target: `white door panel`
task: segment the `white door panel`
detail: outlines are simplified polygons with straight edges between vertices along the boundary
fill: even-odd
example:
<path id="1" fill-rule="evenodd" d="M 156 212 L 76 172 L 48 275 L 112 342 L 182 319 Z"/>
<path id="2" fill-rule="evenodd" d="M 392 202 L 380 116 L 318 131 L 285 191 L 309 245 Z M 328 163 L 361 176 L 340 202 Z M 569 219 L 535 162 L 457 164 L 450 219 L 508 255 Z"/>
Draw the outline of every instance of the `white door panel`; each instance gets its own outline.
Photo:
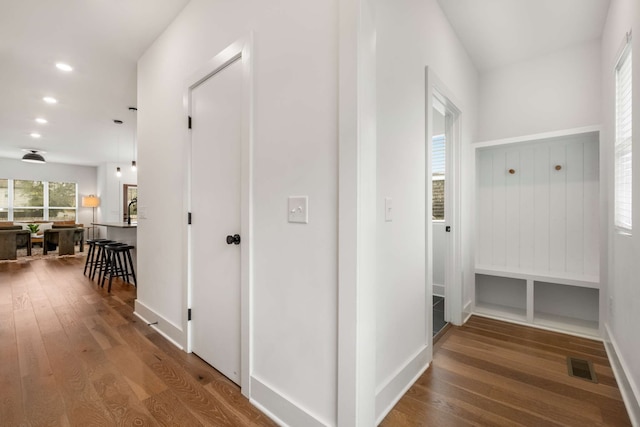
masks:
<path id="1" fill-rule="evenodd" d="M 191 208 L 193 217 L 191 229 L 192 326 L 192 351 L 236 383 L 240 384 L 240 255 L 241 245 L 227 244 L 226 235 L 240 234 L 241 202 L 241 124 L 242 66 L 241 61 L 236 61 L 206 80 L 192 91 L 191 104 L 192 117 Z"/>

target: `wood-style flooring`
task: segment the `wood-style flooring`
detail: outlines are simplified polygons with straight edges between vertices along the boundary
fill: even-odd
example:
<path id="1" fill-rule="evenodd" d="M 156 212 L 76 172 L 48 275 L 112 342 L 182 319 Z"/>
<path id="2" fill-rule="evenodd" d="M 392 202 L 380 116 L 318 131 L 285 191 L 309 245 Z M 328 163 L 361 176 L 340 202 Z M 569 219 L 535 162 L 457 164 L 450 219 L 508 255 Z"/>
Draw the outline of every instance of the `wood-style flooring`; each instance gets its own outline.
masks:
<path id="1" fill-rule="evenodd" d="M 110 294 L 82 275 L 83 258 L 53 258 L 21 263 L 0 263 L 0 426 L 270 426 L 275 425 L 241 395 L 238 387 L 196 356 L 179 350 L 133 315 L 134 287 L 117 281 Z M 602 344 L 597 342 L 481 318 L 473 317 L 464 327 L 450 327 L 438 337 L 433 364 L 400 401 L 381 424 L 385 427 L 420 426 L 626 426 L 630 424 Z M 567 376 L 566 355 L 585 358 L 593 361 L 599 382 L 595 384 Z"/>
<path id="2" fill-rule="evenodd" d="M 0 263 L 0 426 L 271 426 L 276 425 L 248 402 L 240 393 L 239 388 L 196 356 L 179 350 L 133 315 L 134 287 L 117 280 L 110 295 L 83 275 L 84 258 L 53 258 L 20 263 Z"/>
<path id="3" fill-rule="evenodd" d="M 463 327 L 449 327 L 434 347 L 434 359 L 432 364 L 382 422 L 382 427 L 425 426 L 612 426 L 631 426 L 630 422 L 602 343 L 594 341 L 473 316 Z M 597 384 L 568 376 L 566 356 L 592 360 L 598 380 Z"/>

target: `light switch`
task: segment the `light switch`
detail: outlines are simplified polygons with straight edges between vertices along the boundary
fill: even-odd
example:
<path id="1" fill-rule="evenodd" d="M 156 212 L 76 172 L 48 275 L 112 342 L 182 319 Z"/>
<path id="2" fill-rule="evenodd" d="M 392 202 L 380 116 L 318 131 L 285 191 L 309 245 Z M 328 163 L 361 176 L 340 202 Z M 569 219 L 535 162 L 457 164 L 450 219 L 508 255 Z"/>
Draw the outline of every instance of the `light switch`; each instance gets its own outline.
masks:
<path id="1" fill-rule="evenodd" d="M 392 198 L 385 198 L 385 221 L 387 222 L 391 222 L 393 218 L 393 207 Z"/>
<path id="2" fill-rule="evenodd" d="M 293 223 L 301 223 L 308 224 L 308 196 L 292 196 L 288 198 L 288 222 Z"/>

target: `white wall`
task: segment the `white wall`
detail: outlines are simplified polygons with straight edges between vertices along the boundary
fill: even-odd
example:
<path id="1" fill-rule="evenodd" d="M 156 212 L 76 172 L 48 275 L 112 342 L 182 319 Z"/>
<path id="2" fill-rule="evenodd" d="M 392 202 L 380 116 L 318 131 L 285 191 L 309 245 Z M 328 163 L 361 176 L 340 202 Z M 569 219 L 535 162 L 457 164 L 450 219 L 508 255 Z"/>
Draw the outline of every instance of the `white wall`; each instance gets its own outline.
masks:
<path id="1" fill-rule="evenodd" d="M 269 2 L 251 0 L 220 2 L 193 0 L 139 61 L 138 108 L 139 209 L 146 209 L 146 219 L 140 219 L 138 229 L 138 302 L 156 313 L 165 325 L 178 331 L 181 344 L 187 340 L 182 325 L 186 317 L 185 284 L 186 183 L 186 119 L 183 100 L 187 78 L 228 45 L 251 31 L 255 33 L 253 192 L 254 240 L 252 335 L 252 377 L 263 383 L 272 395 L 278 394 L 310 418 L 331 426 L 336 421 L 337 331 L 337 70 L 337 1 L 303 2 L 292 0 Z M 287 224 L 287 197 L 291 195 L 309 195 L 309 225 Z M 251 395 L 273 413 L 287 422 L 287 410 Z"/>
<path id="2" fill-rule="evenodd" d="M 600 101 L 600 41 L 593 41 L 547 55 L 485 72 L 480 76 L 480 105 L 479 112 L 478 141 L 484 141 L 601 124 Z"/>
<path id="3" fill-rule="evenodd" d="M 65 182 L 76 182 L 78 185 L 78 218 L 75 222 L 84 224 L 86 228 L 92 221 L 92 208 L 81 208 L 82 197 L 88 195 L 97 193 L 96 178 L 96 167 L 50 163 L 42 164 L 33 164 L 20 161 L 22 160 L 0 158 L 0 178 L 33 180 Z"/>
<path id="4" fill-rule="evenodd" d="M 612 0 L 602 39 L 602 86 L 603 132 L 601 139 L 601 155 L 605 180 L 601 184 L 601 188 L 606 191 L 603 216 L 606 220 L 603 232 L 609 243 L 609 259 L 602 269 L 609 274 L 604 276 L 608 281 L 601 303 L 602 307 L 608 314 L 605 318 L 605 323 L 608 333 L 605 337 L 610 348 L 613 341 L 619 359 L 626 372 L 626 378 L 617 378 L 623 393 L 627 392 L 627 406 L 636 424 L 640 422 L 640 365 L 637 361 L 640 353 L 640 341 L 638 337 L 638 326 L 640 322 L 640 263 L 640 234 L 637 230 L 640 226 L 640 172 L 640 156 L 634 155 L 633 194 L 633 217 L 634 231 L 632 237 L 619 235 L 613 228 L 614 193 L 613 188 L 613 161 L 615 106 L 615 77 L 613 72 L 626 32 L 633 28 L 634 35 L 633 46 L 633 118 L 634 138 L 633 151 L 637 154 L 640 150 L 637 136 L 640 130 L 640 48 L 638 30 L 640 26 L 640 6 L 636 0 Z"/>
<path id="5" fill-rule="evenodd" d="M 377 363 L 376 378 L 378 390 L 377 413 L 382 414 L 402 390 L 395 386 L 404 387 L 424 364 L 412 364 L 426 348 L 427 336 L 426 286 L 425 251 L 425 120 L 426 116 L 425 81 L 425 67 L 429 66 L 455 96 L 457 105 L 462 111 L 462 144 L 468 146 L 475 137 L 478 79 L 476 70 L 435 0 L 378 0 L 376 8 L 378 58 L 377 78 L 378 210 L 378 271 L 376 320 L 377 334 Z M 384 222 L 384 200 L 386 196 L 393 199 L 394 216 L 392 222 Z M 404 376 L 405 380 L 395 381 Z"/>

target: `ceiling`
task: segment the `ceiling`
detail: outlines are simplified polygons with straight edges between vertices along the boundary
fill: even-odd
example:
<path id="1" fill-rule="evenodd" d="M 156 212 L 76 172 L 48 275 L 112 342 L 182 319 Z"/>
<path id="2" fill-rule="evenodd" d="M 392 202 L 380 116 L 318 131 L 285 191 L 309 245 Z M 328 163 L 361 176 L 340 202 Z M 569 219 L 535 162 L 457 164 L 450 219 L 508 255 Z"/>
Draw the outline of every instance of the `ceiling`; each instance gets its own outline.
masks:
<path id="1" fill-rule="evenodd" d="M 96 165 L 107 162 L 130 162 L 134 157 L 136 113 L 127 108 L 136 105 L 136 61 L 190 0 L 22 0 L 4 3 L 0 20 L 0 157 L 20 159 L 24 153 L 20 150 L 32 148 L 46 151 L 47 162 L 87 165 Z M 600 37 L 610 0 L 437 0 L 480 72 L 540 55 Z M 60 71 L 54 66 L 58 62 L 66 62 L 74 68 L 71 72 Z M 53 106 L 43 103 L 43 96 L 54 96 L 59 102 Z M 37 117 L 47 118 L 48 124 L 35 123 Z M 33 131 L 42 135 L 37 139 L 30 136 Z M 122 125 L 113 124 L 114 119 L 125 121 Z"/>
<path id="2" fill-rule="evenodd" d="M 485 71 L 556 51 L 577 44 L 598 39 L 601 37 L 610 1 L 606 0 L 437 0 L 480 73 Z"/>
<path id="3" fill-rule="evenodd" d="M 189 0 L 21 0 L 4 3 L 0 16 L 0 137 L 0 157 L 19 159 L 24 154 L 20 149 L 33 148 L 46 151 L 47 162 L 87 165 L 96 165 L 106 162 L 129 162 L 133 159 L 136 113 L 127 108 L 136 105 L 136 61 L 185 6 Z M 70 72 L 59 71 L 55 65 L 59 61 L 73 66 Z M 59 102 L 51 106 L 42 101 L 45 96 L 55 97 Z M 39 124 L 34 121 L 39 117 L 48 120 L 48 124 Z M 33 131 L 42 135 L 37 139 L 30 136 Z M 123 120 L 123 125 L 113 124 L 114 119 Z"/>

